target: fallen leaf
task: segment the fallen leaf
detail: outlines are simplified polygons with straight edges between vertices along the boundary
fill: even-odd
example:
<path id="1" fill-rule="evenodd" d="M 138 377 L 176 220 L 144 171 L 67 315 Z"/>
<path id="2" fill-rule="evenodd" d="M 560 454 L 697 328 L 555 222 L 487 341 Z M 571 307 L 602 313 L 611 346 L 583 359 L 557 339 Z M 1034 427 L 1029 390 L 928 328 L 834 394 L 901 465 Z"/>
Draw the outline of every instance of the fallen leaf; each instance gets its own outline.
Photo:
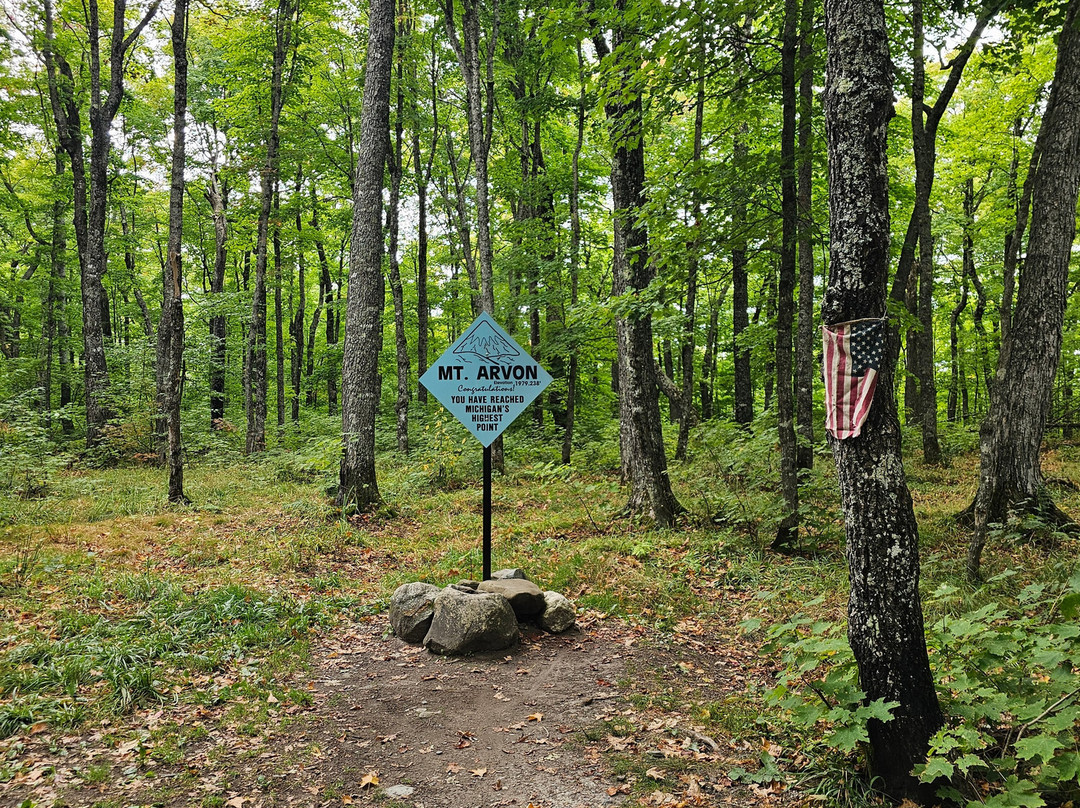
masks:
<path id="1" fill-rule="evenodd" d="M 343 804 L 348 805 L 353 805 L 354 801 L 351 795 L 342 795 L 341 799 Z"/>
<path id="2" fill-rule="evenodd" d="M 360 786 L 362 788 L 379 784 L 379 779 L 377 771 L 373 770 L 361 777 Z"/>
<path id="3" fill-rule="evenodd" d="M 269 704 L 278 704 L 281 702 L 272 694 L 270 694 L 267 700 Z"/>
<path id="4" fill-rule="evenodd" d="M 542 721 L 543 717 L 543 713 L 535 713 L 527 716 L 527 721 L 533 721 L 538 722 Z"/>
<path id="5" fill-rule="evenodd" d="M 661 781 L 665 779 L 665 772 L 657 768 L 653 767 L 646 770 L 646 776 L 653 779 Z"/>
<path id="6" fill-rule="evenodd" d="M 447 768 L 447 773 L 455 774 L 461 771 L 462 767 L 458 764 L 454 763 L 450 763 Z"/>
<path id="7" fill-rule="evenodd" d="M 479 769 L 470 770 L 470 774 L 475 777 L 479 778 L 483 778 L 487 772 L 487 768 L 477 768 Z"/>
<path id="8" fill-rule="evenodd" d="M 242 808 L 244 802 L 248 802 L 252 800 L 248 797 L 236 796 L 225 802 L 226 808 Z"/>
<path id="9" fill-rule="evenodd" d="M 48 722 L 44 721 L 40 721 L 33 724 L 28 728 L 31 735 L 40 733 L 44 731 L 48 728 Z"/>

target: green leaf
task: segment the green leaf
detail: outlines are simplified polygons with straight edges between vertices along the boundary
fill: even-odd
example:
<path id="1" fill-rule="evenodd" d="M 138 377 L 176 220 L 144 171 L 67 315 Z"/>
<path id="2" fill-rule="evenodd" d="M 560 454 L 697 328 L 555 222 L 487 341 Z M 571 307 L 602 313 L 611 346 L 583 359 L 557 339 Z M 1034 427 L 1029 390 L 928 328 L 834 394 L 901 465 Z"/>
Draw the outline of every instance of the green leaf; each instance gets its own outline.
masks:
<path id="1" fill-rule="evenodd" d="M 940 778 L 951 778 L 955 770 L 954 765 L 944 758 L 931 758 L 918 772 L 919 780 L 926 783 L 930 783 Z"/>
<path id="2" fill-rule="evenodd" d="M 1038 755 L 1041 762 L 1047 762 L 1052 758 L 1055 751 L 1063 746 L 1054 736 L 1042 734 L 1024 738 L 1016 742 L 1015 747 L 1017 757 L 1022 760 L 1030 760 Z"/>
<path id="3" fill-rule="evenodd" d="M 1076 619 L 1080 613 L 1080 592 L 1072 592 L 1061 599 L 1059 607 L 1063 616 L 1070 619 Z"/>
<path id="4" fill-rule="evenodd" d="M 1046 804 L 1036 791 L 1035 786 L 1031 781 L 1018 779 L 1015 775 L 1010 775 L 1006 780 L 1004 792 L 991 797 L 983 803 L 975 802 L 968 802 L 968 808 L 1043 808 Z"/>

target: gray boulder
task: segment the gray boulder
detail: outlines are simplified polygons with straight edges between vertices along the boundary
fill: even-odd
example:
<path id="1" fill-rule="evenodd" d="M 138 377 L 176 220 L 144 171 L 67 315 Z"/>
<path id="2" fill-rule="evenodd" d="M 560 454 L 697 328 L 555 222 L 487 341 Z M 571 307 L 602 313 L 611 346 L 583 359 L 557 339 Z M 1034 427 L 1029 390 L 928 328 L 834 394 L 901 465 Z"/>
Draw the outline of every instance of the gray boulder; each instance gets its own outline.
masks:
<path id="1" fill-rule="evenodd" d="M 574 625 L 576 618 L 576 612 L 573 603 L 560 593 L 553 591 L 545 591 L 543 595 L 545 602 L 545 608 L 540 618 L 540 624 L 543 629 L 552 633 L 559 633 L 565 631 Z"/>
<path id="2" fill-rule="evenodd" d="M 495 594 L 464 592 L 449 586 L 435 597 L 433 618 L 430 629 L 422 642 L 429 650 L 437 654 L 459 656 L 473 653 L 499 651 L 514 645 L 519 639 L 519 627 L 512 608 L 506 598 Z"/>
<path id="3" fill-rule="evenodd" d="M 478 588 L 480 592 L 486 592 L 500 595 L 508 600 L 515 614 L 519 620 L 526 620 L 534 617 L 541 613 L 545 607 L 544 593 L 533 583 L 524 579 L 494 579 L 481 582 Z"/>
<path id="4" fill-rule="evenodd" d="M 434 602 L 441 589 L 435 585 L 419 582 L 413 582 L 402 585 L 394 592 L 390 602 L 389 617 L 394 633 L 405 642 L 416 644 L 422 643 L 429 629 L 434 615 Z"/>
<path id="5" fill-rule="evenodd" d="M 490 575 L 492 580 L 519 579 L 529 580 L 525 572 L 520 568 L 506 568 L 494 572 Z"/>

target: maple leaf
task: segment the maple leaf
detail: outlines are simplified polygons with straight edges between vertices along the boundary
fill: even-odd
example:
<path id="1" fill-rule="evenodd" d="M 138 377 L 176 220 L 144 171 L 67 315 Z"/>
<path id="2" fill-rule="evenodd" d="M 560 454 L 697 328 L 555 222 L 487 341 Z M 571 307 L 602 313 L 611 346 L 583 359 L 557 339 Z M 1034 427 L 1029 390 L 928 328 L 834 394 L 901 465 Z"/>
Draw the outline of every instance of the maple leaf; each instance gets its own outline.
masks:
<path id="1" fill-rule="evenodd" d="M 479 769 L 470 770 L 470 774 L 471 774 L 475 777 L 479 778 L 483 778 L 487 772 L 487 768 L 477 768 Z"/>
<path id="2" fill-rule="evenodd" d="M 542 721 L 543 717 L 543 713 L 535 713 L 527 716 L 527 721 L 533 721 L 538 722 Z"/>
<path id="3" fill-rule="evenodd" d="M 379 784 L 379 779 L 377 771 L 373 770 L 362 776 L 359 787 L 364 788 L 368 786 L 374 786 Z"/>

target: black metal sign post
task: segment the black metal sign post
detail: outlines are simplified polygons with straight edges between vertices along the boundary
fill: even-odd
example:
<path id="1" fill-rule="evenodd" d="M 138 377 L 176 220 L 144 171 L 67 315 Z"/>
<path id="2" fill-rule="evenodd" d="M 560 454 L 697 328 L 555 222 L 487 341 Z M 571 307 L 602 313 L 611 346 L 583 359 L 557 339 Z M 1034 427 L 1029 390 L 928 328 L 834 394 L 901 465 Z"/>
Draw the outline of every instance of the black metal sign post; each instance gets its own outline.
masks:
<path id="1" fill-rule="evenodd" d="M 491 576 L 491 513 L 492 509 L 491 496 L 491 446 L 489 445 L 483 448 L 483 580 L 489 580 Z"/>

